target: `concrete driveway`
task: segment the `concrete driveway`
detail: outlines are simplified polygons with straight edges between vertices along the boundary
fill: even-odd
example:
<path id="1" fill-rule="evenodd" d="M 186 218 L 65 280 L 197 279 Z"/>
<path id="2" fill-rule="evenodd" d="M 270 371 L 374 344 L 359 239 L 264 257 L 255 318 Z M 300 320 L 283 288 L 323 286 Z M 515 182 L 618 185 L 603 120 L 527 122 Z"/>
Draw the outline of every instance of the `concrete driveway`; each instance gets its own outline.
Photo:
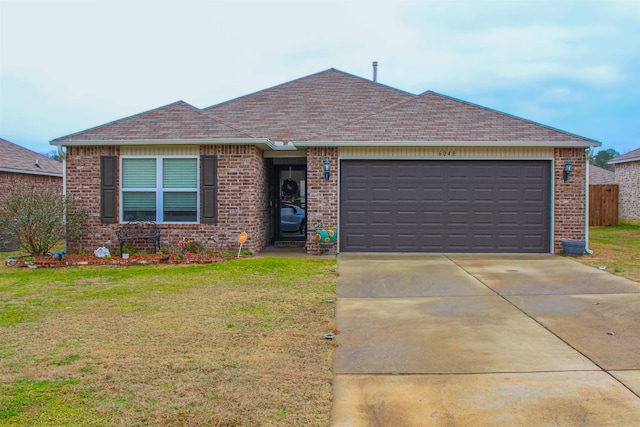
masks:
<path id="1" fill-rule="evenodd" d="M 581 264 L 569 259 L 551 255 L 400 255 L 340 254 L 338 258 L 337 343 L 334 364 L 335 379 L 332 426 L 640 426 L 640 284 Z"/>

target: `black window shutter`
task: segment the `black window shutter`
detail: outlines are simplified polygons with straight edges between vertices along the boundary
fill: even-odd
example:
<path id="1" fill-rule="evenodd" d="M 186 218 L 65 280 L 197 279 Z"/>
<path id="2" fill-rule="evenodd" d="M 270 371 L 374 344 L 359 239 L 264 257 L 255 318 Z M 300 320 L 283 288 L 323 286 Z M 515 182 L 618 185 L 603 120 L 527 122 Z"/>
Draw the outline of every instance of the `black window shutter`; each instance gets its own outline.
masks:
<path id="1" fill-rule="evenodd" d="M 100 214 L 101 222 L 106 223 L 116 223 L 117 221 L 116 197 L 117 193 L 116 183 L 117 169 L 117 156 L 101 156 L 101 178 L 100 199 L 101 197 Z"/>
<path id="2" fill-rule="evenodd" d="M 201 180 L 200 184 L 201 202 L 201 208 L 200 221 L 203 223 L 217 223 L 217 155 L 203 155 L 201 158 Z"/>

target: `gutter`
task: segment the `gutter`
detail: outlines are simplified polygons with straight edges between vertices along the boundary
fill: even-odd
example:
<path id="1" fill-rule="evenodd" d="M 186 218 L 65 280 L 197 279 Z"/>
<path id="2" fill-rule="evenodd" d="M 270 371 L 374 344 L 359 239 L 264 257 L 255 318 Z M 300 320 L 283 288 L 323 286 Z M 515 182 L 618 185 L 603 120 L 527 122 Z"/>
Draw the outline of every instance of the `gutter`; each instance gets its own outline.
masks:
<path id="1" fill-rule="evenodd" d="M 557 142 L 539 141 L 401 141 L 389 141 L 293 141 L 295 146 L 304 147 L 344 147 L 348 146 L 355 147 L 415 147 L 419 146 L 426 147 L 474 147 L 478 146 L 483 147 L 542 147 L 587 148 L 602 145 L 597 142 L 555 141 Z"/>
<path id="2" fill-rule="evenodd" d="M 59 146 L 127 146 L 150 145 L 255 145 L 264 150 L 293 149 L 289 147 L 284 148 L 280 145 L 273 142 L 267 138 L 220 138 L 218 139 L 148 139 L 126 140 L 68 140 L 64 141 L 54 140 L 49 143 L 52 145 Z"/>
<path id="3" fill-rule="evenodd" d="M 52 172 L 44 172 L 31 171 L 20 169 L 0 168 L 0 172 L 17 173 L 28 175 L 50 176 L 54 177 L 58 177 L 62 178 L 64 174 Z"/>
<path id="4" fill-rule="evenodd" d="M 630 162 L 639 161 L 640 160 L 640 156 L 636 156 L 638 157 L 632 157 L 625 159 L 618 160 L 617 158 L 614 158 L 608 161 L 608 163 L 614 165 L 620 163 L 626 163 Z"/>

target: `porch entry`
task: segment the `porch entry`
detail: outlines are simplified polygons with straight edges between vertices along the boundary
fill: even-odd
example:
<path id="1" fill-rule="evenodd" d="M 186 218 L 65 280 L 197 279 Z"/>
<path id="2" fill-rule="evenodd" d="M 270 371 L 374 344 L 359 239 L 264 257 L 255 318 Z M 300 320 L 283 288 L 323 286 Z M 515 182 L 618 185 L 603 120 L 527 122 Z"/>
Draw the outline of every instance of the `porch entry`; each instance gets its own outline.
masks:
<path id="1" fill-rule="evenodd" d="M 275 240 L 280 241 L 300 241 L 306 239 L 306 229 L 307 225 L 306 210 L 306 166 L 302 165 L 275 165 L 276 187 L 274 193 L 276 197 L 275 222 Z"/>

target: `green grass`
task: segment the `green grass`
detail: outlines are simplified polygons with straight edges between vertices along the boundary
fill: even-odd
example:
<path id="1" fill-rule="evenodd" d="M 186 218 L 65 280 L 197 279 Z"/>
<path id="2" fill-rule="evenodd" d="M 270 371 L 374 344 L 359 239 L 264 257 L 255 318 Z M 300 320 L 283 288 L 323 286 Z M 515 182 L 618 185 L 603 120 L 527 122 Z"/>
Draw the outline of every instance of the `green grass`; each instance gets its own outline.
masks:
<path id="1" fill-rule="evenodd" d="M 122 267 L 82 267 L 23 269 L 0 266 L 0 426 L 57 425 L 328 425 L 331 402 L 331 368 L 333 345 L 321 337 L 334 326 L 334 305 L 324 301 L 335 298 L 335 261 L 316 259 L 250 258 L 204 265 L 153 265 Z"/>
<path id="2" fill-rule="evenodd" d="M 42 426 L 79 425 L 90 425 L 97 421 L 86 406 L 86 401 L 93 393 L 89 389 L 79 390 L 80 381 L 76 379 L 59 379 L 38 381 L 27 378 L 20 378 L 7 385 L 2 385 L 0 389 L 0 425 L 37 425 Z"/>
<path id="3" fill-rule="evenodd" d="M 585 264 L 595 267 L 605 267 L 606 271 L 640 282 L 640 242 L 640 226 L 634 225 L 620 225 L 622 226 L 593 227 L 589 229 L 589 247 L 593 252 L 592 256 L 587 254 L 581 257 L 576 258 L 576 260 Z"/>

